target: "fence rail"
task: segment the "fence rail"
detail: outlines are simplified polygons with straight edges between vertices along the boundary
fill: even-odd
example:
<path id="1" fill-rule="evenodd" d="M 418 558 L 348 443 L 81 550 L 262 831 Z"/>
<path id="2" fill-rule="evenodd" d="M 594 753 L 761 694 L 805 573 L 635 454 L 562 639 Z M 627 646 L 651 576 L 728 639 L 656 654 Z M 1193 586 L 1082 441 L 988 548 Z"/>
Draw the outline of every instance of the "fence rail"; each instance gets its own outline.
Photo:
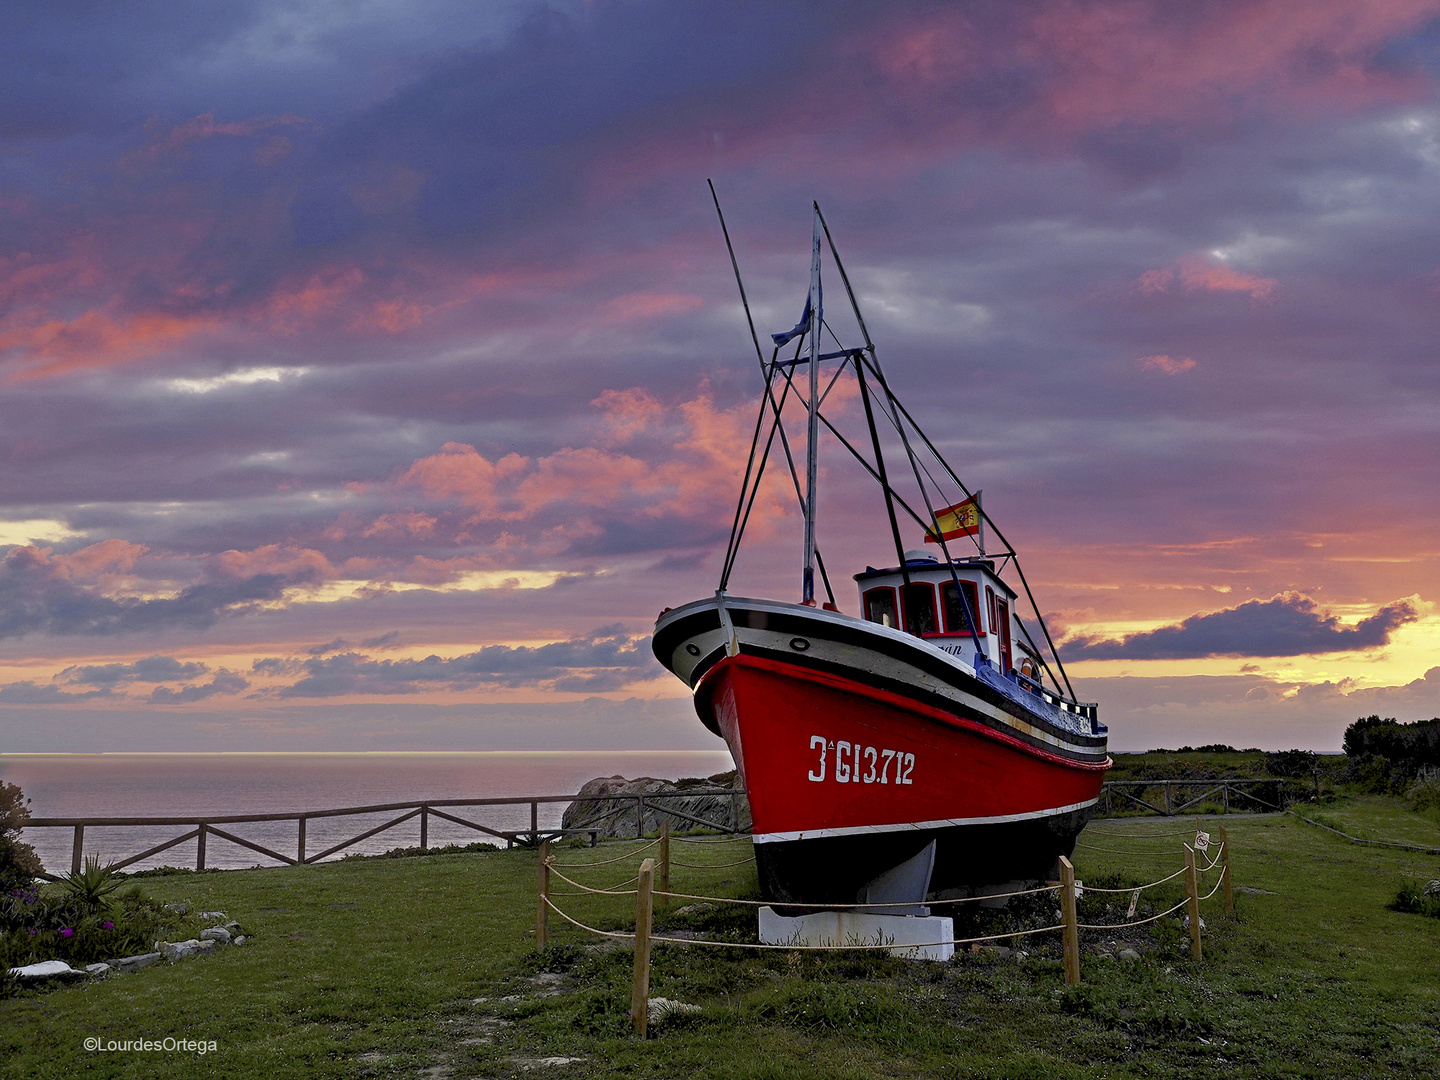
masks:
<path id="1" fill-rule="evenodd" d="M 572 835 L 589 835 L 593 847 L 599 834 L 607 831 L 606 819 L 634 813 L 636 837 L 643 834 L 646 809 L 723 833 L 738 833 L 737 800 L 745 794 L 731 789 L 690 789 L 646 794 L 552 795 L 478 799 L 410 801 L 333 809 L 261 814 L 222 815 L 30 818 L 24 829 L 73 829 L 71 870 L 78 873 L 83 865 L 86 828 L 189 826 L 188 831 L 110 864 L 113 869 L 122 869 L 192 840 L 196 841 L 196 870 L 206 869 L 207 839 L 214 836 L 286 865 L 312 864 L 419 817 L 419 847 L 428 847 L 430 818 L 436 818 L 506 842 L 506 846 L 538 846 L 544 839 Z M 398 815 L 316 852 L 307 849 L 307 823 L 312 820 L 384 813 Z M 574 828 L 540 827 L 539 805 L 578 802 L 625 803 L 590 824 Z M 291 855 L 241 836 L 222 826 L 250 823 L 295 821 L 296 827 L 295 854 Z M 497 829 L 450 811 L 460 808 L 527 806 L 531 809 L 529 829 Z M 725 821 L 714 821 L 662 805 L 668 800 L 699 797 L 727 797 L 731 803 Z"/>
<path id="2" fill-rule="evenodd" d="M 1137 809 L 1162 816 L 1171 816 L 1213 800 L 1218 801 L 1224 814 L 1232 813 L 1231 801 L 1248 810 L 1283 811 L 1283 795 L 1272 801 L 1256 795 L 1255 787 L 1261 787 L 1266 794 L 1279 793 L 1287 781 L 1282 778 L 1225 778 L 1198 780 L 1157 780 L 1107 781 L 1102 788 L 1101 803 L 1097 809 L 1102 814 L 1114 814 L 1117 809 L 1128 810 Z M 1160 789 L 1160 805 L 1144 800 L 1141 796 L 1153 789 Z"/>

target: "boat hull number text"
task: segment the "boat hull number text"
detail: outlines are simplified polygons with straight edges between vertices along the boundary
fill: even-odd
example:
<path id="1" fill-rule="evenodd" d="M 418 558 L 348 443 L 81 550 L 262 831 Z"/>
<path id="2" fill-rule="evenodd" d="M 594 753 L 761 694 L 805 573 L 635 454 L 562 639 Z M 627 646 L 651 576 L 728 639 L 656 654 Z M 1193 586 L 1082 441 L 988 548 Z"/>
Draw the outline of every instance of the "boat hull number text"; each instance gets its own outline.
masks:
<path id="1" fill-rule="evenodd" d="M 813 765 L 807 775 L 808 781 L 847 783 L 912 785 L 916 759 L 915 754 L 854 743 L 844 740 L 828 740 L 822 735 L 811 735 L 810 744 Z"/>

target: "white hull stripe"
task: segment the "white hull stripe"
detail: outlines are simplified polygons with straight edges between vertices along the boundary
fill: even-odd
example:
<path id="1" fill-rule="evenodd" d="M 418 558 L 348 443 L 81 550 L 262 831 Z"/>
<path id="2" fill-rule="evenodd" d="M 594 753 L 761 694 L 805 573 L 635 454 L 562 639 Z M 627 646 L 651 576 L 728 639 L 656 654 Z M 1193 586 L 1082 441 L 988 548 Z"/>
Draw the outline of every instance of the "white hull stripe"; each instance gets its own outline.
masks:
<path id="1" fill-rule="evenodd" d="M 951 827 L 1002 824 L 1043 818 L 1072 812 L 1097 804 L 1097 798 L 1070 805 L 1018 814 L 936 820 L 921 822 L 828 828 L 787 832 L 772 832 L 753 835 L 752 840 L 756 844 L 897 832 L 938 830 Z"/>

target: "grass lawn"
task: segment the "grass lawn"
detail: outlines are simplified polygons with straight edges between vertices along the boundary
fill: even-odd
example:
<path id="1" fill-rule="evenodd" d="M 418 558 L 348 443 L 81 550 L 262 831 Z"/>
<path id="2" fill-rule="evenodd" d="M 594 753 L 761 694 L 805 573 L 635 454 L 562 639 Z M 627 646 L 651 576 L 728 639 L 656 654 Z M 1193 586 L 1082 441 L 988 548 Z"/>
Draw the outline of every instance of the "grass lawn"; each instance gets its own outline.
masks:
<path id="1" fill-rule="evenodd" d="M 0 1076 L 450 1077 L 515 1075 L 649 1077 L 1434 1077 L 1440 1060 L 1440 920 L 1387 911 L 1401 877 L 1440 877 L 1440 858 L 1352 844 L 1289 816 L 1229 817 L 1239 913 L 1225 917 L 1216 898 L 1204 905 L 1206 960 L 1193 964 L 1174 918 L 1146 937 L 1138 963 L 1098 958 L 1107 935 L 1089 933 L 1081 987 L 1066 989 L 1053 944 L 1021 962 L 968 955 L 947 965 L 907 962 L 867 953 L 807 954 L 657 945 L 650 994 L 701 1005 L 701 1013 L 665 1021 L 643 1042 L 628 1035 L 630 951 L 596 947 L 595 939 L 552 918 L 552 948 L 533 949 L 535 853 L 517 850 L 144 879 L 152 897 L 226 912 L 255 936 L 242 948 L 69 988 L 0 1001 Z M 1076 852 L 1078 874 L 1092 885 L 1148 882 L 1177 867 L 1180 838 L 1202 818 L 1105 820 L 1091 825 Z M 677 847 L 675 858 L 713 866 L 672 871 L 673 888 L 712 895 L 753 896 L 753 868 L 714 866 L 741 857 L 748 843 Z M 1347 833 L 1408 840 L 1414 817 L 1395 800 L 1357 798 L 1322 811 Z M 214 1052 L 86 1053 L 85 1037 L 107 1039 L 214 1039 Z M 621 927 L 634 917 L 629 898 L 565 897 L 561 906 L 594 926 Z M 658 917 L 661 924 L 754 934 L 752 913 Z M 1089 893 L 1085 921 L 1118 921 L 1128 897 Z M 571 875 L 593 883 L 615 882 L 634 872 L 623 863 Z M 561 862 L 600 861 L 624 850 L 615 846 L 557 852 Z M 1179 895 L 1174 883 L 1155 891 L 1159 900 Z"/>

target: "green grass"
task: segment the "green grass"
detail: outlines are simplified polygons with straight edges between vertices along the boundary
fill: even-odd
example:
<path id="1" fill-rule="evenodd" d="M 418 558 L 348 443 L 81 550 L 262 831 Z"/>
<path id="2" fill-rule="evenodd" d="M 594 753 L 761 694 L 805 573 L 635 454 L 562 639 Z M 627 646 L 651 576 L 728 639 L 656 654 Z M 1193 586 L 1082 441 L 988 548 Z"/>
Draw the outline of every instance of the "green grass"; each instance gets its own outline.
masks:
<path id="1" fill-rule="evenodd" d="M 864 953 L 810 954 L 656 946 L 651 994 L 701 1005 L 701 1014 L 665 1022 L 643 1043 L 629 1034 L 630 956 L 552 918 L 552 947 L 533 949 L 535 852 L 461 854 L 147 879 L 154 898 L 223 910 L 256 934 L 246 947 L 77 987 L 0 1001 L 0 1076 L 444 1077 L 499 1076 L 800 1078 L 811 1077 L 1430 1077 L 1440 1056 L 1440 990 L 1436 976 L 1440 920 L 1388 910 L 1401 880 L 1438 876 L 1435 857 L 1354 845 L 1288 816 L 1228 818 L 1239 908 L 1234 918 L 1206 903 L 1206 960 L 1194 964 L 1173 918 L 1142 938 L 1144 958 L 1132 964 L 1097 957 L 1108 935 L 1088 934 L 1081 987 L 1066 989 L 1053 944 L 1020 964 L 971 955 L 950 964 L 914 963 Z M 1179 865 L 1180 836 L 1200 820 L 1117 819 L 1091 825 L 1076 855 L 1078 875 L 1092 885 L 1153 880 Z M 674 869 L 673 888 L 715 895 L 754 895 L 752 868 Z M 214 1039 L 214 1053 L 86 1053 L 84 1037 Z M 588 896 L 556 899 L 573 916 L 603 929 L 633 925 L 632 899 Z M 1343 805 L 1346 824 L 1391 839 L 1404 813 L 1398 800 L 1353 800 Z M 753 934 L 753 915 L 659 915 L 660 925 Z M 1082 918 L 1113 922 L 1127 899 L 1090 892 Z M 746 844 L 677 848 L 679 860 L 729 862 Z M 569 875 L 603 884 L 629 876 L 622 864 Z M 560 862 L 601 861 L 621 848 L 559 851 Z M 580 1058 L 569 1066 L 523 1068 L 546 1056 Z"/>
<path id="2" fill-rule="evenodd" d="M 1300 815 L 1361 839 L 1413 844 L 1433 848 L 1440 848 L 1440 812 L 1435 807 L 1421 812 L 1410 811 L 1403 799 L 1362 795 L 1339 798 L 1317 807 L 1298 804 L 1293 809 Z"/>

